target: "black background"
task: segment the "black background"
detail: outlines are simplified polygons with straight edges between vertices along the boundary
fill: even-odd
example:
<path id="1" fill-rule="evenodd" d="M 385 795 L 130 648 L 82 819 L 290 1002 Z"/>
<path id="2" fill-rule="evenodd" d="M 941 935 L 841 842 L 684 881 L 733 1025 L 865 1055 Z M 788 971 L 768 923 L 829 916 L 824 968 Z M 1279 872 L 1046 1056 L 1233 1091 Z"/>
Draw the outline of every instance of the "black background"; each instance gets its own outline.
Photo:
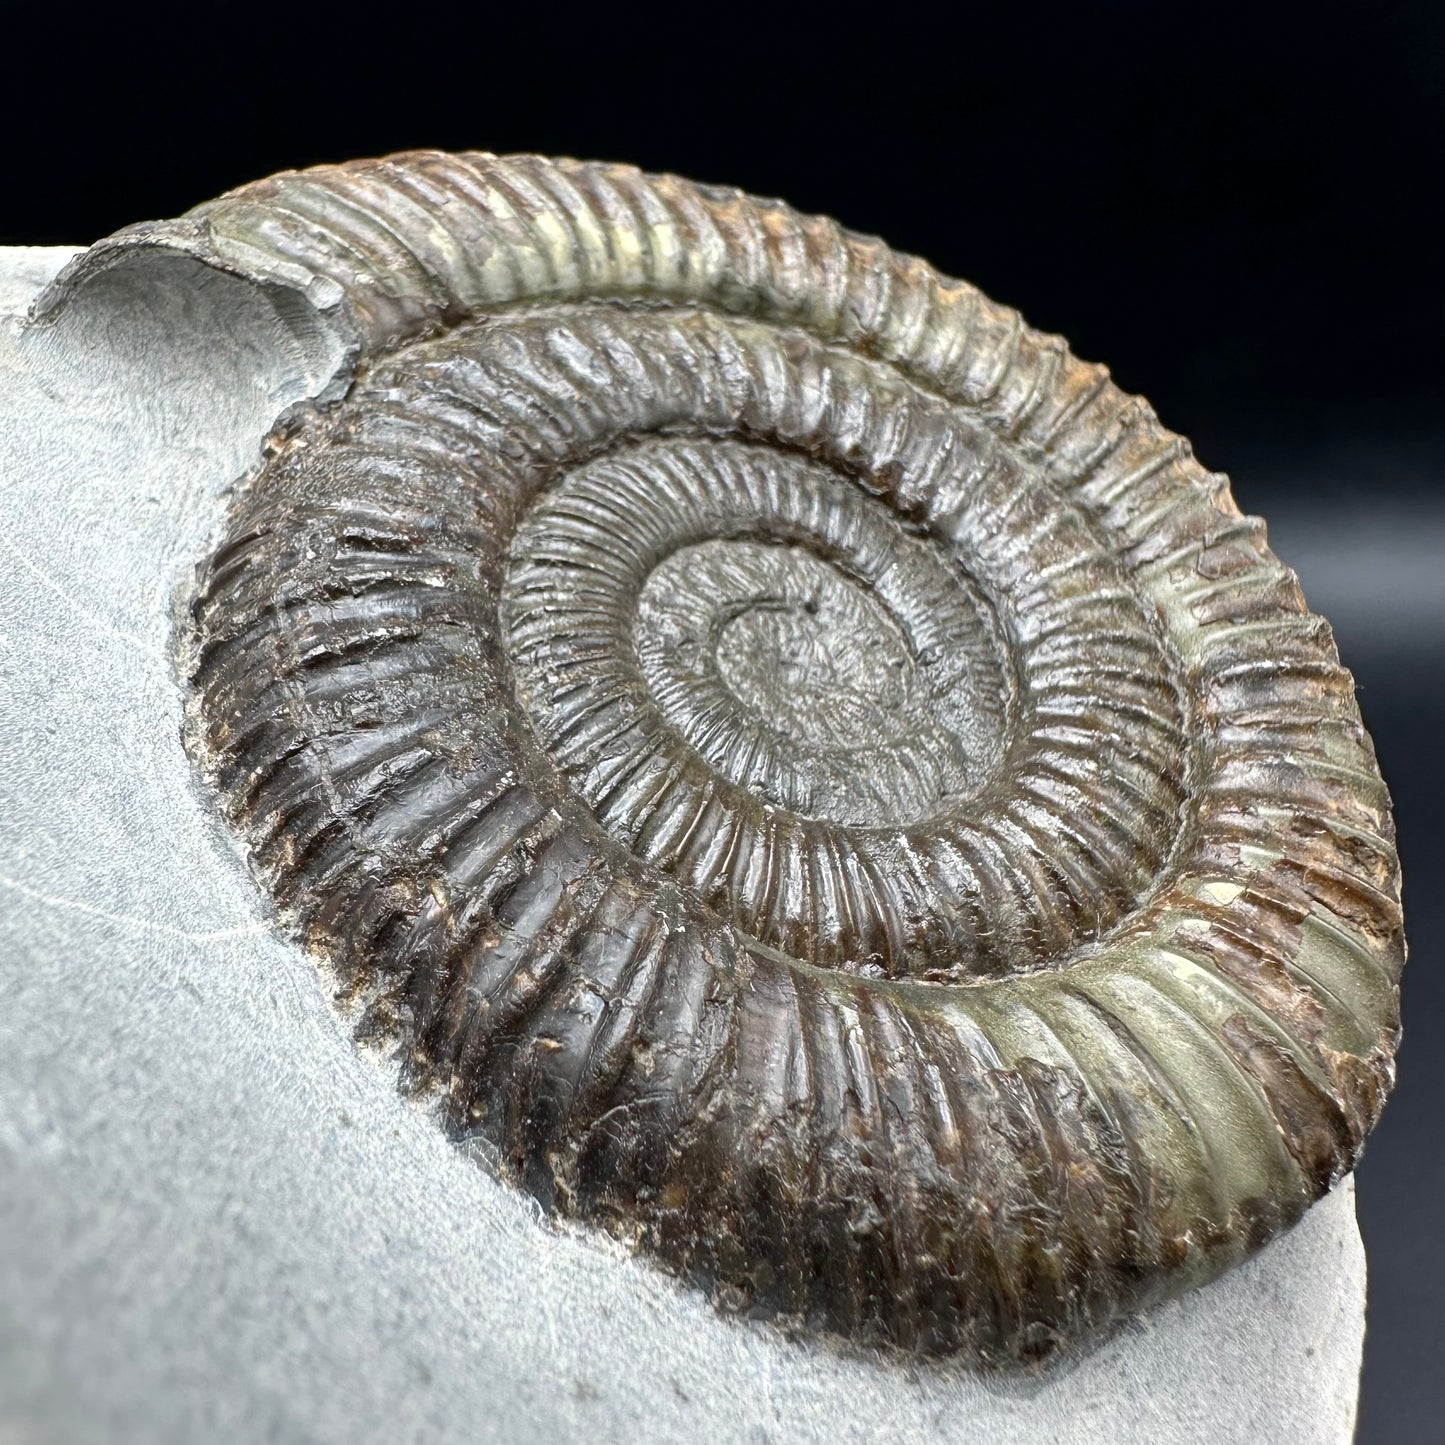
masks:
<path id="1" fill-rule="evenodd" d="M 541 5 L 488 9 L 399 3 L 384 24 L 375 10 L 317 6 L 87 12 L 58 6 L 2 20 L 0 244 L 84 243 L 133 220 L 174 215 L 212 194 L 278 169 L 420 146 L 538 151 L 625 160 L 779 196 L 928 257 L 1109 365 L 1124 388 L 1144 393 L 1210 467 L 1231 473 L 1241 505 L 1270 517 L 1273 543 L 1335 626 L 1397 803 L 1411 946 L 1399 1086 L 1358 1177 L 1372 1289 L 1360 1440 L 1435 1445 L 1445 1439 L 1445 1138 L 1445 979 L 1442 975 L 1445 700 L 1445 216 L 1442 212 L 1445 3 L 1343 5 L 955 7 L 936 13 L 900 4 L 813 9 L 591 7 L 573 16 Z"/>

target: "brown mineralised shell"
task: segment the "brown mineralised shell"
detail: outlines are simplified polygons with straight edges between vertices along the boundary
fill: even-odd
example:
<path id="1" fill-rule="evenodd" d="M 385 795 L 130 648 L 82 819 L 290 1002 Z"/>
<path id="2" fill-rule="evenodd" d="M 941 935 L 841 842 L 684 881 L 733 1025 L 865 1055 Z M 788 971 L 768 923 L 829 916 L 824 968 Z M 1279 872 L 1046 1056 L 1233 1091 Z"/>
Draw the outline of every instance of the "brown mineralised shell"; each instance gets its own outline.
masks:
<path id="1" fill-rule="evenodd" d="M 191 746 L 294 932 L 343 977 L 370 1030 L 400 1041 L 408 1082 L 437 1090 L 456 1135 L 490 1140 L 503 1172 L 555 1211 L 604 1224 L 735 1307 L 866 1342 L 998 1362 L 1034 1361 L 1219 1273 L 1291 1224 L 1353 1164 L 1391 1083 L 1403 943 L 1388 798 L 1329 632 L 1227 490 L 1139 401 L 964 283 L 786 205 L 612 164 L 424 153 L 277 176 L 102 246 L 89 265 L 160 245 L 335 307 L 356 348 L 345 397 L 289 418 L 238 495 L 193 603 Z"/>

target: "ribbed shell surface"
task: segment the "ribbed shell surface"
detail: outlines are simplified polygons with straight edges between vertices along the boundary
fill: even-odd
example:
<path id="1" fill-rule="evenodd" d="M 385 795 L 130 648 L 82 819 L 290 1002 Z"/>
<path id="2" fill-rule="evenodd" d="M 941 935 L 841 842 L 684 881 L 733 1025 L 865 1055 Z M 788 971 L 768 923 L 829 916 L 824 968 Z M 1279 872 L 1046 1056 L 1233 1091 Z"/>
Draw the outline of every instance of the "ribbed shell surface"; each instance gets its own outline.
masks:
<path id="1" fill-rule="evenodd" d="M 371 1029 L 400 1043 L 410 1081 L 438 1090 L 455 1133 L 489 1138 L 504 1172 L 552 1208 L 627 1236 L 721 1301 L 869 1343 L 1018 1363 L 1094 1337 L 1123 1314 L 1209 1279 L 1289 1225 L 1354 1162 L 1391 1083 L 1403 943 L 1389 802 L 1330 634 L 1229 492 L 1143 404 L 968 285 L 786 205 L 614 165 L 429 152 L 277 176 L 94 249 L 90 266 L 163 245 L 336 307 L 355 345 L 355 377 L 341 401 L 288 419 L 235 500 L 192 607 L 190 744 L 290 926 L 337 969 Z"/>

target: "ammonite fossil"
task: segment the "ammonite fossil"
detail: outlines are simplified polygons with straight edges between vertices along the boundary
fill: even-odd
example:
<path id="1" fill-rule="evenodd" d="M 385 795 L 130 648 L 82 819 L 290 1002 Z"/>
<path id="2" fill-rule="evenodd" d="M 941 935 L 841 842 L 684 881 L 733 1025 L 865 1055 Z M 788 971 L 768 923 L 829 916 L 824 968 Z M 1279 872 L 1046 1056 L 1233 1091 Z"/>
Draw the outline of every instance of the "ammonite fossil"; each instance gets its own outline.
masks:
<path id="1" fill-rule="evenodd" d="M 630 1238 L 726 1304 L 867 1342 L 1001 1362 L 1037 1360 L 1139 1307 L 1209 1279 L 1290 1224 L 1354 1162 L 1391 1082 L 1403 944 L 1388 799 L 1329 632 L 1227 491 L 1139 401 L 964 283 L 786 205 L 611 164 L 425 153 L 278 176 L 108 244 L 88 263 L 162 244 L 337 309 L 357 348 L 345 397 L 287 418 L 236 497 L 193 604 L 191 743 L 287 921 L 342 976 L 369 1029 L 399 1043 L 409 1083 L 434 1090 L 455 1133 L 490 1140 L 503 1172 L 551 1208 Z"/>

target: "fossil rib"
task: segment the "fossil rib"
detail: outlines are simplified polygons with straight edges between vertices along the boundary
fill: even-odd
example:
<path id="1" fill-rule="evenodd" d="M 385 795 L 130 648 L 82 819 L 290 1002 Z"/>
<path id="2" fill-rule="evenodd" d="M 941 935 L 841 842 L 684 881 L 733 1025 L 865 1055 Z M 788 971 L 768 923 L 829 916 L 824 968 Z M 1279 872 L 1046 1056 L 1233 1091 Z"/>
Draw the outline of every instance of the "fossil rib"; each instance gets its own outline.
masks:
<path id="1" fill-rule="evenodd" d="M 626 1234 L 731 1307 L 766 1309 L 861 1340 L 1002 1361 L 1033 1360 L 1223 1270 L 1292 1222 L 1354 1162 L 1391 1082 L 1403 944 L 1388 799 L 1330 635 L 1229 493 L 1139 401 L 964 283 L 784 205 L 610 164 L 418 153 L 272 178 L 96 249 L 92 267 L 157 244 L 339 304 L 359 353 L 345 400 L 288 421 L 236 501 L 194 603 L 192 744 L 285 914 L 367 1002 L 367 1023 L 404 1041 L 411 1079 L 442 1090 L 454 1129 L 494 1140 L 505 1171 L 548 1205 Z"/>

